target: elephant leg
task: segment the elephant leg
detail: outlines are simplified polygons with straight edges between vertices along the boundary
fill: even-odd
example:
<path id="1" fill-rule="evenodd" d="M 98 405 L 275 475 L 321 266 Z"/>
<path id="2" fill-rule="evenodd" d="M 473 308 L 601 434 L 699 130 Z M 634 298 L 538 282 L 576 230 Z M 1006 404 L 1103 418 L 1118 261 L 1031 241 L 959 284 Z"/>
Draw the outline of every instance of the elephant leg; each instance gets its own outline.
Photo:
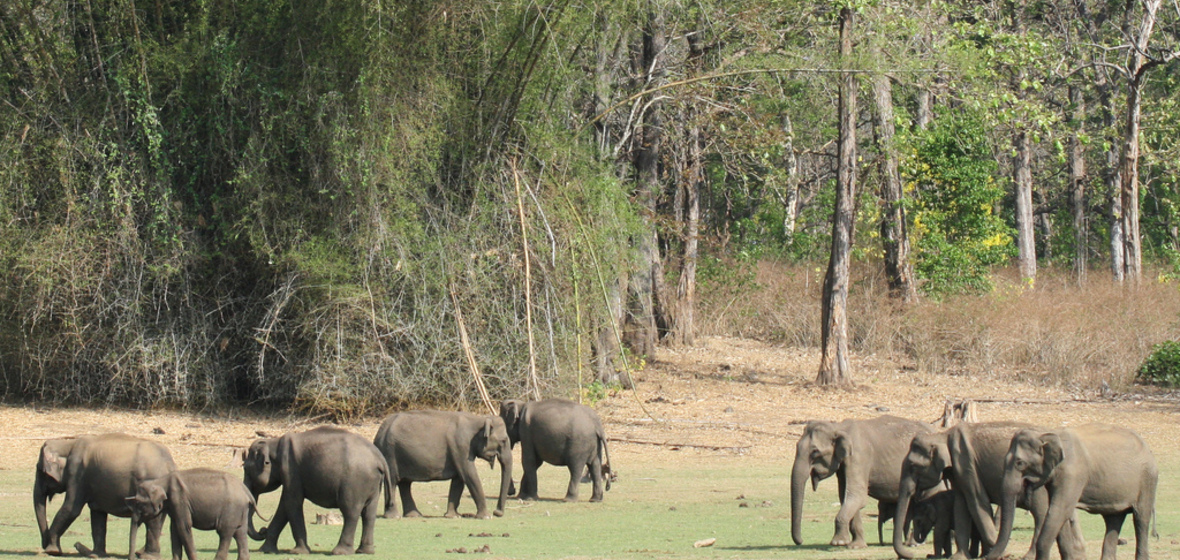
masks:
<path id="1" fill-rule="evenodd" d="M 104 557 L 108 556 L 106 549 L 106 540 L 108 516 L 107 512 L 99 512 L 91 509 L 91 527 L 94 546 L 92 554 L 97 557 Z"/>
<path id="2" fill-rule="evenodd" d="M 589 472 L 592 484 L 592 493 L 591 502 L 601 502 L 604 496 L 604 476 L 602 470 L 602 458 L 596 452 L 589 464 Z"/>
<path id="3" fill-rule="evenodd" d="M 521 460 L 523 471 L 518 497 L 520 500 L 534 500 L 538 498 L 537 470 L 539 466 L 539 462 L 535 452 L 532 451 L 529 446 L 521 445 Z"/>
<path id="4" fill-rule="evenodd" d="M 291 532 L 295 542 L 295 546 L 290 552 L 294 554 L 307 554 L 311 552 L 307 540 L 307 533 L 303 507 L 303 498 L 299 497 L 298 499 L 292 498 L 286 506 Z M 272 534 L 277 538 L 278 532 Z M 268 536 L 271 534 L 268 530 Z"/>
<path id="5" fill-rule="evenodd" d="M 270 554 L 275 554 L 279 553 L 277 546 L 277 539 L 288 523 L 287 510 L 281 503 L 272 518 L 272 520 L 265 532 L 266 538 L 259 552 Z"/>
<path id="6" fill-rule="evenodd" d="M 341 508 L 343 524 L 340 536 L 337 544 L 333 549 L 331 554 L 336 555 L 352 555 L 355 551 L 355 535 L 359 518 L 359 513 L 355 507 Z"/>
<path id="7" fill-rule="evenodd" d="M 403 508 L 403 516 L 407 518 L 415 518 L 423 516 L 417 508 L 411 492 L 411 486 L 412 482 L 408 480 L 403 480 L 398 482 L 398 489 L 401 497 Z"/>
<path id="8" fill-rule="evenodd" d="M 1105 523 L 1105 532 L 1101 556 L 1102 560 L 1114 560 L 1116 555 L 1120 533 L 1126 517 L 1126 513 L 1105 514 L 1103 516 Z"/>
<path id="9" fill-rule="evenodd" d="M 964 560 L 970 556 L 974 557 L 978 555 L 977 544 L 973 550 L 973 536 L 978 534 L 968 507 L 967 501 L 957 491 L 954 496 L 954 537 L 956 550 L 952 556 L 952 560 Z"/>
<path id="10" fill-rule="evenodd" d="M 183 555 L 186 549 L 185 543 L 182 535 L 177 523 L 173 521 L 170 526 L 169 534 L 171 545 L 171 556 L 172 560 L 183 560 Z M 195 555 L 195 551 L 189 551 L 189 560 L 196 560 Z"/>
<path id="11" fill-rule="evenodd" d="M 461 498 L 464 487 L 462 479 L 457 476 L 451 479 L 448 493 L 447 510 L 443 517 L 448 518 L 455 518 L 460 516 L 456 509 Z"/>
<path id="12" fill-rule="evenodd" d="M 166 516 L 162 514 L 148 520 L 144 524 L 147 530 L 143 549 L 137 552 L 140 557 L 157 558 L 162 555 L 161 541 L 164 523 Z"/>
<path id="13" fill-rule="evenodd" d="M 1081 532 L 1076 510 L 1073 515 L 1060 532 L 1057 539 L 1058 550 L 1062 560 L 1085 560 L 1085 546 L 1084 537 Z"/>
<path id="14" fill-rule="evenodd" d="M 234 533 L 225 529 L 218 529 L 219 544 L 218 549 L 213 560 L 228 560 L 228 555 L 230 543 L 234 540 Z M 192 538 L 187 540 L 192 543 Z M 189 560 L 196 560 L 194 557 Z"/>
<path id="15" fill-rule="evenodd" d="M 487 509 L 486 498 L 482 488 L 482 484 L 475 466 L 473 462 L 462 466 L 456 479 L 460 484 L 458 488 L 452 485 L 450 497 L 452 498 L 452 502 L 456 508 L 461 497 L 464 484 L 469 492 L 477 508 L 476 517 L 479 519 L 489 519 L 491 516 Z"/>
<path id="16" fill-rule="evenodd" d="M 835 519 L 835 535 L 830 544 L 834 546 L 847 546 L 854 549 L 863 548 L 867 546 L 861 521 L 860 510 L 864 507 L 867 497 L 860 489 L 848 488 L 843 497 L 841 508 Z"/>
<path id="17" fill-rule="evenodd" d="M 232 535 L 237 547 L 237 560 L 249 560 L 249 544 L 247 527 L 244 523 Z"/>
<path id="18" fill-rule="evenodd" d="M 378 498 L 374 497 L 364 508 L 361 513 L 362 533 L 360 547 L 355 551 L 360 554 L 371 554 L 375 553 L 375 526 L 378 508 Z"/>
<path id="19" fill-rule="evenodd" d="M 578 494 L 580 479 L 580 475 L 582 474 L 583 466 L 571 464 L 568 468 L 570 475 L 569 483 L 567 487 L 567 492 L 564 498 L 564 501 L 569 502 L 576 502 L 578 498 Z"/>

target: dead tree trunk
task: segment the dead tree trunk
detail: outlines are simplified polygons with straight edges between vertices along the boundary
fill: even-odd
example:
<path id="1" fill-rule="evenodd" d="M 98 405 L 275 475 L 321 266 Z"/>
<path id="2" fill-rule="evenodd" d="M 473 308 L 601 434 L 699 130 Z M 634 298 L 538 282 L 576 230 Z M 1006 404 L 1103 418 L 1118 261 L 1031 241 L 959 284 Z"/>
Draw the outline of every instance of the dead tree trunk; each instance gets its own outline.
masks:
<path id="1" fill-rule="evenodd" d="M 684 187 L 685 192 L 684 252 L 681 272 L 677 289 L 677 310 L 673 317 L 672 337 L 677 344 L 690 345 L 695 344 L 695 321 L 694 317 L 696 272 L 699 253 L 698 247 L 699 241 L 700 189 L 703 178 L 702 167 L 701 129 L 693 122 L 689 134 L 689 159 Z"/>
<path id="2" fill-rule="evenodd" d="M 1021 277 L 1027 287 L 1033 287 L 1035 283 L 1037 265 L 1036 260 L 1032 190 L 1031 163 L 1031 137 L 1027 131 L 1022 130 L 1017 132 L 1015 144 L 1017 153 L 1014 163 L 1016 222 L 1018 240 L 1018 260 Z"/>
<path id="3" fill-rule="evenodd" d="M 880 163 L 882 212 L 880 229 L 884 253 L 884 265 L 891 297 L 910 302 L 916 298 L 912 266 L 909 260 L 909 242 L 907 232 L 902 186 L 894 140 L 895 131 L 891 80 L 886 74 L 874 77 L 873 88 L 876 109 L 874 116 L 874 128 L 878 149 L 881 154 Z"/>
<path id="4" fill-rule="evenodd" d="M 1085 178 L 1086 171 L 1085 166 L 1084 147 L 1080 139 L 1084 133 L 1085 103 L 1081 87 L 1070 86 L 1069 93 L 1071 111 L 1069 117 L 1073 129 L 1070 137 L 1069 152 L 1069 178 L 1072 206 L 1075 249 L 1073 263 L 1076 284 L 1080 286 L 1085 283 L 1087 270 L 1087 238 Z"/>
<path id="5" fill-rule="evenodd" d="M 821 336 L 822 356 L 816 383 L 820 385 L 853 385 L 849 358 L 847 308 L 851 253 L 855 215 L 856 173 L 856 143 L 857 79 L 854 73 L 845 71 L 840 78 L 838 96 L 839 130 L 836 197 L 833 215 L 831 253 L 823 289 L 821 317 Z M 846 7 L 841 9 L 839 21 L 840 37 L 839 53 L 842 67 L 850 62 L 852 51 L 851 33 L 854 22 L 854 11 Z"/>

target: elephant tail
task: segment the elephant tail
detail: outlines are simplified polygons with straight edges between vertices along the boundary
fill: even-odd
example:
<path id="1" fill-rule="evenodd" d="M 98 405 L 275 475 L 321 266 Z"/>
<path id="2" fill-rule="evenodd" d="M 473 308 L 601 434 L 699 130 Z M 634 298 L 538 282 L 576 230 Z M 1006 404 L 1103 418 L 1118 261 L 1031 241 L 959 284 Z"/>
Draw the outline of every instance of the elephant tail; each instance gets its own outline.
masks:
<path id="1" fill-rule="evenodd" d="M 394 504 L 393 487 L 393 475 L 391 465 L 385 460 L 383 455 L 382 455 L 384 467 L 383 474 L 384 497 L 387 511 L 392 509 Z"/>
<path id="2" fill-rule="evenodd" d="M 617 479 L 617 477 L 612 468 L 609 456 L 609 451 L 606 437 L 604 431 L 600 428 L 597 434 L 598 453 L 602 459 L 602 473 L 605 479 L 605 490 L 609 491 L 611 487 L 611 481 Z"/>

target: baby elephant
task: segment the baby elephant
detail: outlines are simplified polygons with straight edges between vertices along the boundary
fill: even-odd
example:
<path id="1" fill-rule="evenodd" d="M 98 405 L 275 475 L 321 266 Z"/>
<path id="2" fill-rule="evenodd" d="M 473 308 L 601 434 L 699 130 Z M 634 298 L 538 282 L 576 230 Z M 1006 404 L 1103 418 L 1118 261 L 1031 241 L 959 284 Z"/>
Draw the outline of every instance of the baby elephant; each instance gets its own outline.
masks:
<path id="1" fill-rule="evenodd" d="M 577 501 L 578 487 L 583 470 L 588 467 L 593 486 L 592 502 L 602 502 L 604 490 L 609 490 L 612 477 L 604 428 L 596 412 L 589 407 L 564 399 L 547 399 L 542 401 L 526 402 L 515 400 L 503 400 L 499 415 L 504 419 L 512 445 L 521 444 L 521 459 L 524 470 L 519 497 L 525 500 L 536 499 L 538 495 L 537 470 L 542 463 L 568 467 L 570 479 L 565 501 Z"/>
<path id="2" fill-rule="evenodd" d="M 132 512 L 131 550 L 135 550 L 135 529 L 139 523 L 166 513 L 171 519 L 172 560 L 181 560 L 183 547 L 190 560 L 196 560 L 192 528 L 217 531 L 220 541 L 215 560 L 227 560 L 231 537 L 236 540 L 239 560 L 247 560 L 249 556 L 247 536 L 260 541 L 264 536 L 254 531 L 252 524 L 252 513 L 257 511 L 256 501 L 242 481 L 225 472 L 202 468 L 174 472 L 157 479 L 140 482 L 135 496 L 126 498 Z M 129 560 L 136 560 L 133 553 Z"/>

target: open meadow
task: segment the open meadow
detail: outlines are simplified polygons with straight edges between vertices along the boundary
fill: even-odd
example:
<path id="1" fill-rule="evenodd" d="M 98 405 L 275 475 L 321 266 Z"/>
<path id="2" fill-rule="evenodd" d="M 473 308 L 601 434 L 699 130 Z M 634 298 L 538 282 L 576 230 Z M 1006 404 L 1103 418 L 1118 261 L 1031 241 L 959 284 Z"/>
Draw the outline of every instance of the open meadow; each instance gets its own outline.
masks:
<path id="1" fill-rule="evenodd" d="M 1180 558 L 1180 488 L 1174 475 L 1180 467 L 1180 446 L 1175 425 L 1180 402 L 1171 394 L 1101 396 L 1095 391 L 1075 393 L 983 376 L 963 377 L 928 374 L 871 356 L 857 361 L 861 387 L 852 391 L 828 391 L 807 386 L 818 357 L 812 352 L 741 339 L 709 338 L 692 350 L 662 350 L 661 359 L 639 375 L 636 392 L 617 392 L 594 404 L 606 423 L 617 480 L 603 503 L 588 504 L 589 484 L 583 484 L 580 503 L 561 502 L 567 471 L 550 466 L 540 469 L 540 501 L 528 503 L 511 500 L 504 517 L 488 520 L 444 519 L 446 482 L 414 485 L 425 519 L 377 520 L 377 558 L 618 558 L 894 558 L 891 547 L 875 545 L 875 506 L 866 507 L 864 521 L 871 547 L 852 551 L 829 547 L 837 501 L 835 479 L 821 481 L 818 492 L 807 491 L 805 546 L 791 544 L 789 525 L 789 473 L 796 440 L 806 419 L 863 418 L 885 413 L 930 421 L 940 415 L 945 399 L 974 398 L 980 405 L 980 420 L 1020 419 L 1053 427 L 1095 421 L 1131 426 L 1149 442 L 1159 461 L 1158 538 L 1151 543 L 1154 558 Z M 0 465 L 0 559 L 41 555 L 31 501 L 32 477 L 38 447 L 45 438 L 74 434 L 120 431 L 160 440 L 170 447 L 179 467 L 227 468 L 233 447 L 246 445 L 261 432 L 270 435 L 312 427 L 316 421 L 294 416 L 261 417 L 239 410 L 187 413 L 9 407 L 0 409 L 0 421 L 5 427 Z M 330 550 L 340 533 L 337 525 L 309 525 L 310 541 L 316 554 Z M 1099 555 L 1102 526 L 1100 517 L 1082 514 L 1089 559 Z M 127 520 L 111 518 L 109 552 L 120 556 L 126 553 Z M 84 512 L 62 540 L 64 549 L 76 542 L 90 546 L 88 514 Z M 1010 553 L 1027 547 L 1032 519 L 1021 511 Z M 212 533 L 198 532 L 198 554 L 211 559 L 216 541 Z M 491 497 L 498 491 L 497 473 L 480 464 L 485 490 Z M 380 417 L 345 426 L 370 438 L 376 431 Z M 261 511 L 272 516 L 279 492 L 264 495 Z M 324 510 L 307 503 L 308 522 Z M 474 512 L 470 499 L 465 496 L 459 512 Z M 716 539 L 711 547 L 693 548 L 695 541 Z M 280 547 L 292 547 L 289 529 L 280 540 Z M 1131 547 L 1120 547 L 1124 559 L 1133 554 Z M 1122 534 L 1134 542 L 1129 522 Z"/>

